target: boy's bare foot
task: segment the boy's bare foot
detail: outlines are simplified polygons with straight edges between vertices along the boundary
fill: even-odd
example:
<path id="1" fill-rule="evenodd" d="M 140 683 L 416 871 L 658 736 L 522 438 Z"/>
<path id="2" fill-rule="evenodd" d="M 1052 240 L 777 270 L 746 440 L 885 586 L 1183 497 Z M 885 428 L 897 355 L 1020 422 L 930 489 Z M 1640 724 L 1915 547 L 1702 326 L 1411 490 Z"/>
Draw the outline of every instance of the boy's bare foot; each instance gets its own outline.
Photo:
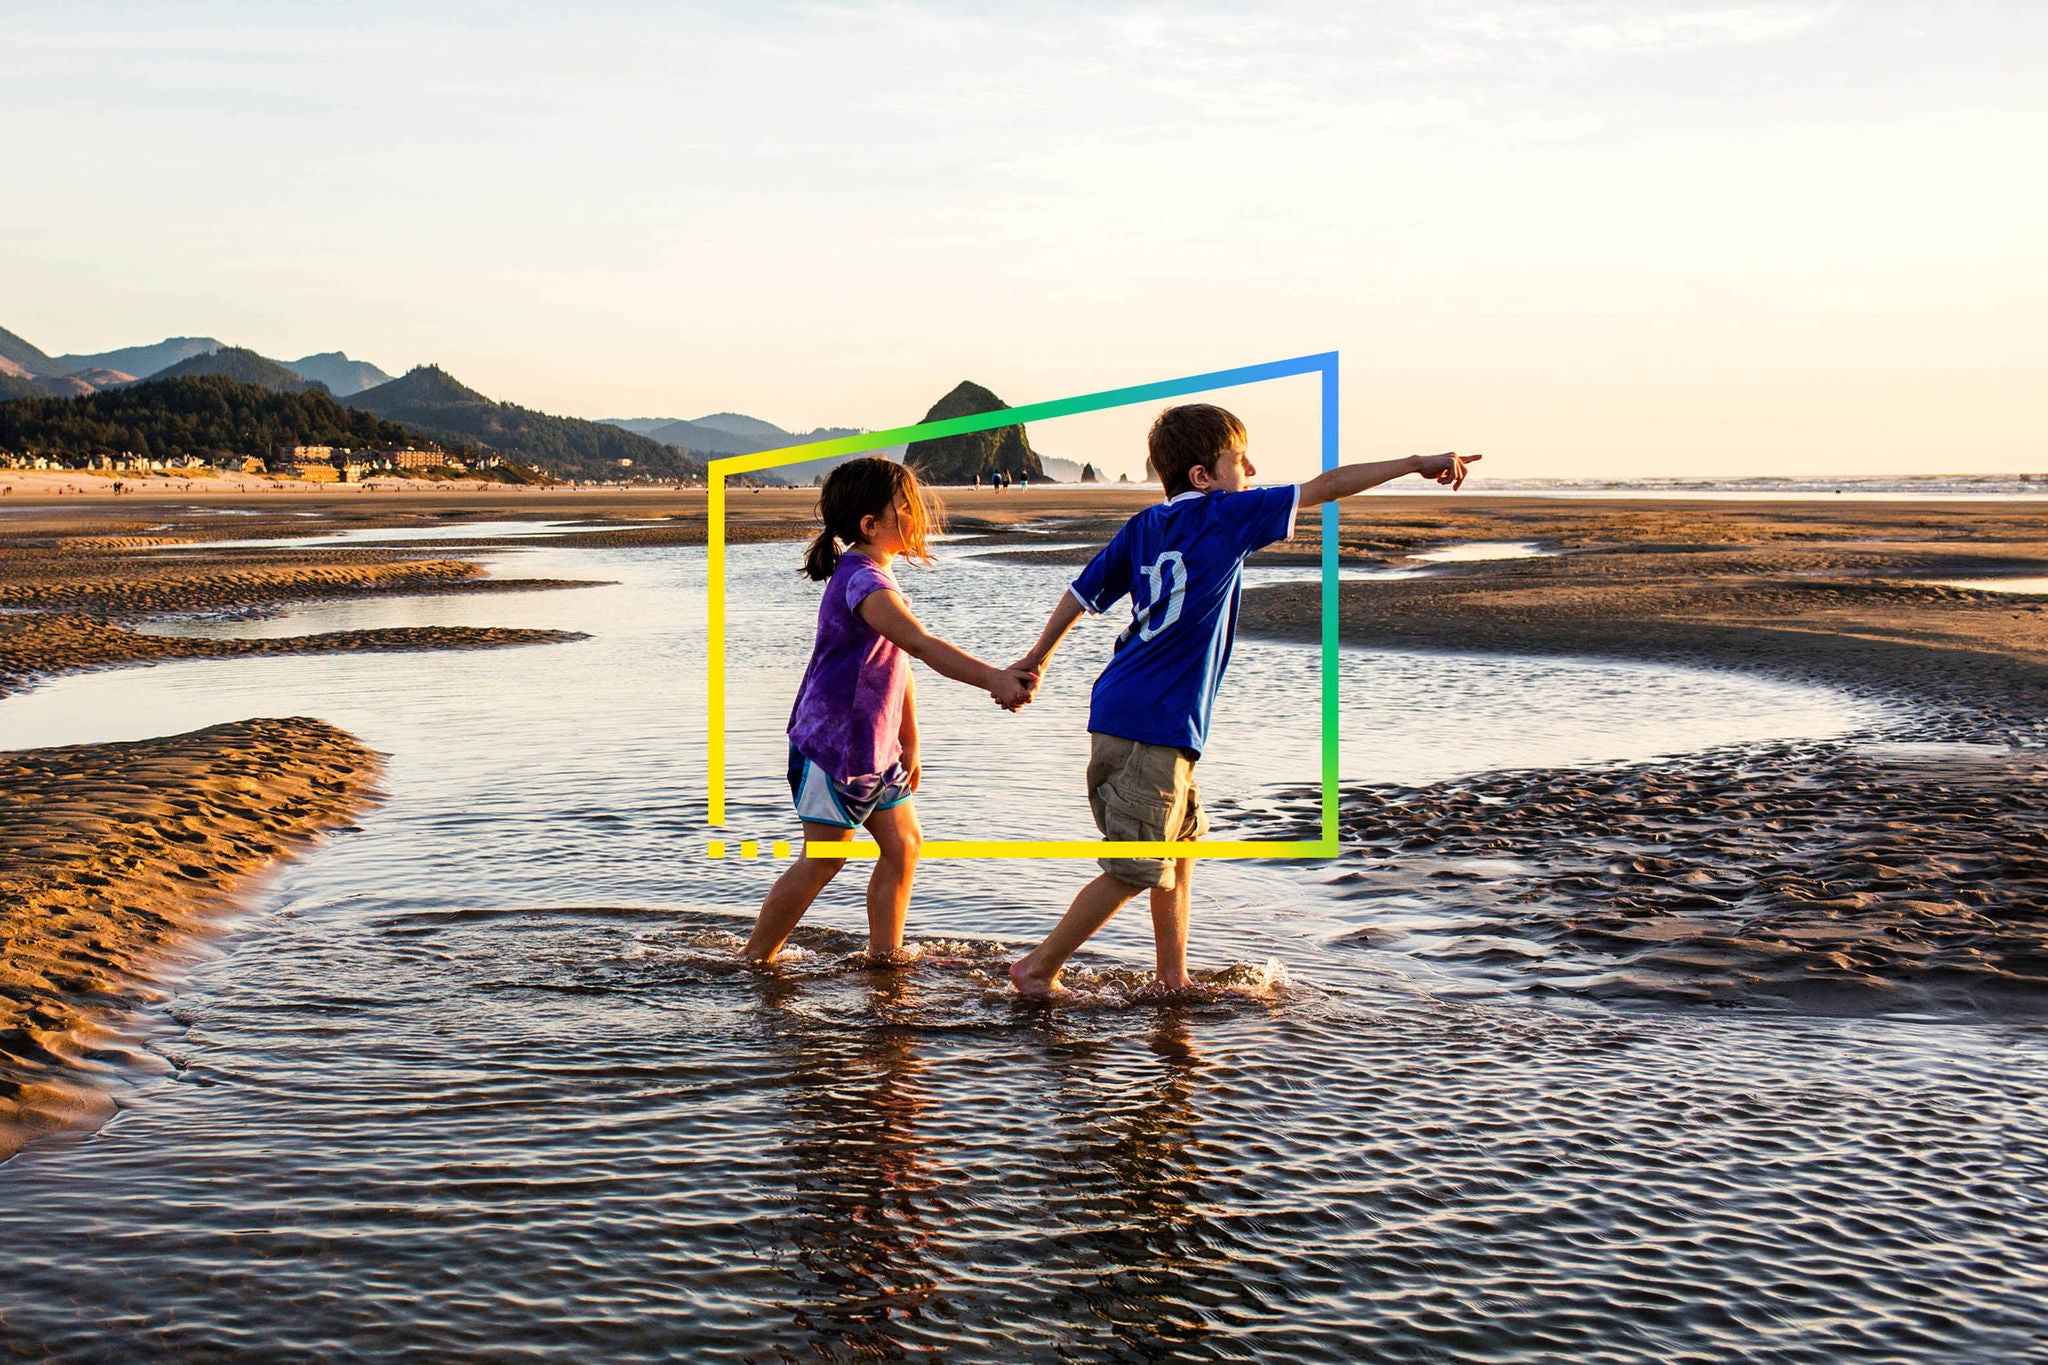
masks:
<path id="1" fill-rule="evenodd" d="M 1026 999 L 1050 999 L 1060 993 L 1057 971 L 1045 976 L 1038 971 L 1031 957 L 1027 956 L 1012 964 L 1008 970 L 1011 983 L 1019 996 Z"/>

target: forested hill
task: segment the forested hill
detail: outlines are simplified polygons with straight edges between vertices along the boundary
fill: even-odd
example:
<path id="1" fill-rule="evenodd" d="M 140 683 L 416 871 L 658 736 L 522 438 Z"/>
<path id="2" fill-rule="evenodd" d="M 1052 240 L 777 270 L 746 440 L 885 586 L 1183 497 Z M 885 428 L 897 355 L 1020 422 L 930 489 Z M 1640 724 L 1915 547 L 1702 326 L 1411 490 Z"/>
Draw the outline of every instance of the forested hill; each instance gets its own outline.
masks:
<path id="1" fill-rule="evenodd" d="M 592 421 L 554 416 L 490 399 L 465 386 L 436 366 L 422 366 L 395 380 L 343 398 L 346 405 L 417 428 L 441 441 L 469 443 L 562 478 L 615 480 L 647 477 L 663 480 L 703 477 L 704 466 L 683 452 L 624 429 Z"/>
<path id="2" fill-rule="evenodd" d="M 326 385 L 306 379 L 282 365 L 246 348 L 226 347 L 214 352 L 192 356 L 171 365 L 150 377 L 157 380 L 205 377 L 220 377 L 281 392 L 294 393 L 318 389 L 325 393 Z"/>
<path id="3" fill-rule="evenodd" d="M 324 391 L 282 392 L 217 376 L 150 381 L 75 398 L 26 397 L 0 403 L 0 452 L 74 457 L 119 452 L 160 459 L 224 454 L 270 459 L 281 446 L 300 445 L 387 448 L 421 445 L 424 437 L 399 424 L 342 406 Z"/>

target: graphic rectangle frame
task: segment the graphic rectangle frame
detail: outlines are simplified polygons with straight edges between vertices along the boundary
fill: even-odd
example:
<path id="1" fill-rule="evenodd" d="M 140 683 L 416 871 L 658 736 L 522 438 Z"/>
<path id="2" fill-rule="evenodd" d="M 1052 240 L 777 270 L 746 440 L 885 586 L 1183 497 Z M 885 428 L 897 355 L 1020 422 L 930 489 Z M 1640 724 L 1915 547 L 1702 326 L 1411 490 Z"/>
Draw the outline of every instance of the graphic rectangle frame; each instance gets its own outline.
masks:
<path id="1" fill-rule="evenodd" d="M 1331 351 L 999 410 L 713 460 L 707 466 L 708 825 L 725 826 L 726 479 L 802 461 L 868 452 L 891 446 L 1151 402 L 1311 373 L 1320 375 L 1320 465 L 1325 471 L 1338 466 L 1338 352 Z M 1108 856 L 1302 859 L 1338 857 L 1338 521 L 1336 501 L 1322 505 L 1321 546 L 1321 838 L 1308 841 L 1172 841 L 972 840 L 923 842 L 922 858 L 1000 858 L 1095 859 Z M 805 843 L 807 857 L 874 857 L 878 847 L 870 842 Z"/>

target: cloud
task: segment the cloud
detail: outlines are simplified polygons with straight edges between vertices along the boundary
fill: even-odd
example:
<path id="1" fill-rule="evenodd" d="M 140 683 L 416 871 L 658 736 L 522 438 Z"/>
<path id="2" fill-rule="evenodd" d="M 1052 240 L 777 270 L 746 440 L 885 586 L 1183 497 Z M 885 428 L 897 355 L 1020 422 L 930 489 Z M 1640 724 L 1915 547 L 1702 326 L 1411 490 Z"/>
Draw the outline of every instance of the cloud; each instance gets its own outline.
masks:
<path id="1" fill-rule="evenodd" d="M 1486 42 L 1514 42 L 1601 55 L 1689 51 L 1713 47 L 1770 43 L 1801 35 L 1829 23 L 1844 7 L 1840 4 L 1759 4 L 1686 8 L 1650 5 L 1548 3 L 1488 8 L 1450 17 L 1441 24 L 1446 31 Z"/>

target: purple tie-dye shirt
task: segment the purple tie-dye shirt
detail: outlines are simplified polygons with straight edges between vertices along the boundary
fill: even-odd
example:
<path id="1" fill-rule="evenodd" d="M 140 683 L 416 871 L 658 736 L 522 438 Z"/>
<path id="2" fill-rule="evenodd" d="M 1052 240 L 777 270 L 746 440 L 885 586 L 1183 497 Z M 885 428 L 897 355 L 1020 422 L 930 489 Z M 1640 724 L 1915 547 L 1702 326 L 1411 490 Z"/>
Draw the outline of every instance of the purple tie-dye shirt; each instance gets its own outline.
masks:
<path id="1" fill-rule="evenodd" d="M 797 695 L 788 728 L 790 743 L 831 777 L 843 783 L 857 783 L 887 773 L 902 757 L 900 730 L 909 667 L 908 655 L 873 629 L 858 614 L 859 603 L 879 589 L 902 592 L 889 570 L 855 551 L 842 553 L 820 603 L 814 650 Z"/>

